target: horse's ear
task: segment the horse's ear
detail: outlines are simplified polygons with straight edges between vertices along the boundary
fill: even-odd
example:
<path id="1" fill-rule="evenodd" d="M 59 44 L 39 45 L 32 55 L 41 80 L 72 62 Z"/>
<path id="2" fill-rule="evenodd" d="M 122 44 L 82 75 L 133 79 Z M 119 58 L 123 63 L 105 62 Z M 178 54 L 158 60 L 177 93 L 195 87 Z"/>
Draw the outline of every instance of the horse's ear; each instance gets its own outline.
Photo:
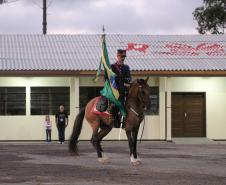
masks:
<path id="1" fill-rule="evenodd" d="M 149 79 L 149 75 L 145 80 L 146 84 L 147 83 Z"/>

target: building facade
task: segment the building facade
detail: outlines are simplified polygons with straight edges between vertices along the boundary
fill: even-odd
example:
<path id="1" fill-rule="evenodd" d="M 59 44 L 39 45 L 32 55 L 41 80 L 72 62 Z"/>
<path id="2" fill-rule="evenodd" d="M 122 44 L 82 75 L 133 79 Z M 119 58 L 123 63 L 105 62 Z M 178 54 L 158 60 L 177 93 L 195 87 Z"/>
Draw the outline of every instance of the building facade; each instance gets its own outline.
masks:
<path id="1" fill-rule="evenodd" d="M 171 140 L 175 137 L 204 137 L 216 140 L 226 140 L 225 108 L 226 104 L 226 46 L 226 39 L 224 35 L 214 36 L 201 36 L 197 35 L 189 36 L 159 36 L 137 35 L 110 35 L 106 37 L 111 62 L 114 62 L 117 49 L 122 48 L 127 50 L 127 56 L 126 63 L 130 66 L 133 79 L 150 77 L 149 84 L 151 88 L 151 108 L 145 117 L 143 139 L 150 140 Z M 46 114 L 50 114 L 53 125 L 53 139 L 58 139 L 54 115 L 60 103 L 64 104 L 69 115 L 69 125 L 66 131 L 66 138 L 68 139 L 72 130 L 75 117 L 81 107 L 92 97 L 99 95 L 99 91 L 103 85 L 103 78 L 97 83 L 92 82 L 99 64 L 101 50 L 100 35 L 51 35 L 47 36 L 39 35 L 0 35 L 0 141 L 45 140 L 45 132 L 43 123 Z M 88 141 L 91 137 L 91 129 L 85 120 L 80 138 Z M 114 128 L 105 139 L 118 140 L 119 129 Z M 121 138 L 126 140 L 126 134 L 122 133 Z M 142 129 L 140 129 L 139 138 Z"/>

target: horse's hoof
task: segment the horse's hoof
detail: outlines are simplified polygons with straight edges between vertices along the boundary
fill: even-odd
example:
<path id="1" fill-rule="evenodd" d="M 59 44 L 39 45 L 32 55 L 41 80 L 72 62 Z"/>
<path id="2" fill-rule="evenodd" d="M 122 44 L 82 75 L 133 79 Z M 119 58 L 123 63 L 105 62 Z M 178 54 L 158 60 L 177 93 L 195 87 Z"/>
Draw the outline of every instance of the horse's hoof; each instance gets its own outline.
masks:
<path id="1" fill-rule="evenodd" d="M 70 155 L 73 156 L 79 156 L 78 152 L 71 152 L 70 150 Z"/>
<path id="2" fill-rule="evenodd" d="M 134 166 L 141 165 L 141 160 L 137 155 L 137 158 L 133 158 L 135 157 L 132 155 L 130 157 L 131 164 Z"/>
<path id="3" fill-rule="evenodd" d="M 98 158 L 98 162 L 100 162 L 102 164 L 109 164 L 110 163 L 110 159 L 108 158 Z"/>
<path id="4" fill-rule="evenodd" d="M 142 164 L 140 160 L 135 161 L 131 162 L 131 163 L 133 166 L 137 166 Z"/>

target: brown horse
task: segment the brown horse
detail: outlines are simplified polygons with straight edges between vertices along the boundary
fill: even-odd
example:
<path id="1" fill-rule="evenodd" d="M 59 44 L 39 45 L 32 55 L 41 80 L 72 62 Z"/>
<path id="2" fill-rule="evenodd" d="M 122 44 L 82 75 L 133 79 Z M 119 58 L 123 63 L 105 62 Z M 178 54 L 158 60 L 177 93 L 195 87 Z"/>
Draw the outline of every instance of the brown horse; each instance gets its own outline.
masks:
<path id="1" fill-rule="evenodd" d="M 130 160 L 133 165 L 137 165 L 142 164 L 137 154 L 137 137 L 140 125 L 144 117 L 144 111 L 148 108 L 150 104 L 149 96 L 150 90 L 148 84 L 147 85 L 148 77 L 146 80 L 142 79 L 137 79 L 131 83 L 126 103 L 125 105 L 127 114 L 125 120 L 125 129 L 128 140 L 130 152 Z M 81 109 L 75 120 L 73 131 L 70 138 L 69 147 L 69 151 L 74 154 L 77 154 L 77 144 L 78 138 L 80 134 L 84 117 L 85 117 L 88 122 L 92 128 L 93 132 L 91 142 L 96 150 L 97 151 L 98 161 L 102 163 L 106 163 L 110 162 L 109 158 L 103 155 L 103 151 L 101 146 L 101 142 L 104 137 L 112 130 L 112 119 L 109 119 L 109 116 L 102 115 L 98 115 L 90 111 L 95 103 L 97 97 L 88 102 L 88 103 L 85 107 Z"/>

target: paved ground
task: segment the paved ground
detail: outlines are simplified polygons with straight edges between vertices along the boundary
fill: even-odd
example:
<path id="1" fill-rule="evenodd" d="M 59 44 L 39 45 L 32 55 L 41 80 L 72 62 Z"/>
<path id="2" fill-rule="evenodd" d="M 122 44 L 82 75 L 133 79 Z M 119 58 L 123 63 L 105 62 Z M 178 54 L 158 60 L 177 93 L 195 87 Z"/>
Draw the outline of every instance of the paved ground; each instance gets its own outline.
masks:
<path id="1" fill-rule="evenodd" d="M 103 145 L 106 152 L 111 159 L 111 163 L 106 165 L 102 165 L 98 163 L 93 149 L 89 142 L 80 142 L 80 157 L 70 156 L 67 149 L 67 145 L 62 145 L 55 143 L 50 144 L 42 143 L 0 143 L 0 184 L 3 185 L 90 185 L 145 185 L 222 185 L 226 184 L 226 144 L 180 145 L 164 142 L 142 142 L 138 147 L 143 164 L 135 167 L 130 165 L 128 155 L 128 148 L 126 142 L 108 142 L 104 141 Z"/>

